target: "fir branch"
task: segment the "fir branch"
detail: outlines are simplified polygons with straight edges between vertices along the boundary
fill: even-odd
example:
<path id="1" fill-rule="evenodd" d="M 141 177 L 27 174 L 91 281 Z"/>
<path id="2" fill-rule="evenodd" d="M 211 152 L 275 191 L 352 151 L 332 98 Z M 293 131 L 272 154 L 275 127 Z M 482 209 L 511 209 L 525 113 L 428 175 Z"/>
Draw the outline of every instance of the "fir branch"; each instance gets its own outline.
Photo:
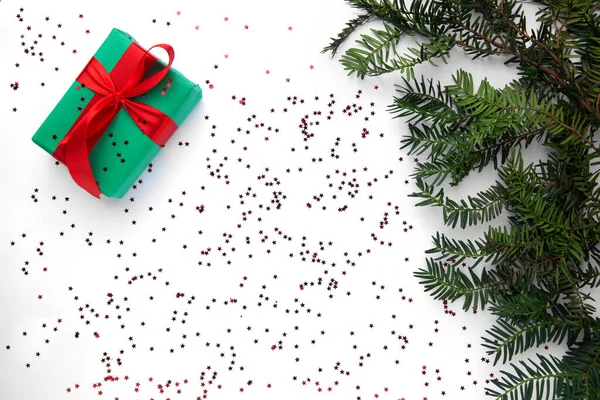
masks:
<path id="1" fill-rule="evenodd" d="M 416 205 L 422 206 L 427 205 L 434 205 L 442 208 L 444 223 L 454 228 L 460 221 L 460 227 L 464 229 L 468 226 L 479 224 L 483 222 L 488 222 L 497 217 L 502 212 L 504 203 L 507 199 L 507 195 L 504 188 L 500 185 L 492 187 L 488 190 L 477 193 L 475 197 L 468 196 L 467 201 L 461 200 L 459 204 L 443 194 L 443 188 L 436 194 L 434 194 L 434 186 L 428 184 L 418 177 L 415 184 L 420 191 L 408 196 L 426 199 Z"/>
<path id="2" fill-rule="evenodd" d="M 585 342 L 578 342 L 568 350 L 564 358 L 564 362 L 570 366 L 581 378 L 581 386 L 583 386 L 583 398 L 588 399 L 600 399 L 600 377 L 599 373 L 600 347 L 600 342 L 596 335 L 594 338 Z"/>
<path id="3" fill-rule="evenodd" d="M 369 13 L 363 14 L 353 19 L 346 24 L 347 26 L 340 32 L 336 38 L 331 38 L 331 43 L 320 52 L 323 53 L 330 51 L 333 58 L 337 52 L 342 43 L 359 27 L 373 18 L 375 14 Z"/>
<path id="4" fill-rule="evenodd" d="M 572 399 L 578 399 L 581 394 L 581 389 L 584 385 L 582 374 L 571 372 L 566 363 L 551 355 L 547 357 L 537 354 L 538 363 L 528 359 L 528 362 L 520 361 L 520 367 L 511 363 L 514 373 L 502 371 L 502 379 L 491 380 L 498 389 L 487 388 L 487 393 L 496 399 L 503 400 L 531 399 L 535 398 L 539 400 L 543 399 L 548 400 L 563 396 Z"/>
<path id="5" fill-rule="evenodd" d="M 490 350 L 486 350 L 488 355 L 495 355 L 494 362 L 495 366 L 501 358 L 503 364 L 511 360 L 516 355 L 522 353 L 531 348 L 540 346 L 548 342 L 553 342 L 560 345 L 564 340 L 569 329 L 569 325 L 560 321 L 556 321 L 552 318 L 532 323 L 524 324 L 518 327 L 508 323 L 499 318 L 491 329 L 486 330 L 488 337 L 483 338 L 483 346 Z"/>
<path id="6" fill-rule="evenodd" d="M 436 122 L 442 119 L 446 122 L 457 122 L 458 115 L 452 106 L 452 100 L 446 90 L 442 89 L 441 84 L 439 81 L 434 85 L 432 78 L 426 83 L 423 75 L 420 82 L 413 78 L 414 88 L 411 84 L 409 79 L 402 77 L 405 86 L 396 85 L 396 92 L 402 95 L 402 97 L 394 97 L 394 102 L 387 110 L 394 114 L 394 118 L 411 116 L 407 121 L 416 124 L 426 121 L 432 121 Z"/>
<path id="7" fill-rule="evenodd" d="M 497 295 L 495 301 L 489 308 L 491 313 L 507 322 L 520 326 L 521 325 L 534 323 L 552 318 L 557 319 L 550 301 L 549 293 L 535 288 L 527 293 L 518 293 L 510 295 Z"/>
<path id="8" fill-rule="evenodd" d="M 452 265 L 460 264 L 467 259 L 474 259 L 476 263 L 472 266 L 476 266 L 485 257 L 490 255 L 483 250 L 484 246 L 483 242 L 477 240 L 473 241 L 469 240 L 464 241 L 462 240 L 450 239 L 445 235 L 438 232 L 433 238 L 434 247 L 426 251 L 426 254 L 430 254 L 441 253 L 436 260 L 452 260 Z"/>
<path id="9" fill-rule="evenodd" d="M 534 0 L 538 7 L 534 29 L 529 29 L 520 0 L 412 0 L 409 6 L 404 0 L 347 0 L 352 5 L 383 22 L 383 28 L 361 36 L 356 49 L 349 49 L 341 59 L 347 69 L 359 77 L 397 71 L 404 75 L 389 110 L 396 117 L 407 118 L 409 135 L 403 138 L 401 148 L 424 159 L 414 169 L 418 191 L 410 195 L 418 199 L 417 205 L 442 208 L 443 223 L 454 228 L 488 223 L 502 213 L 508 217 L 508 226 L 489 227 L 481 238 L 459 241 L 437 232 L 428 254 L 436 254 L 436 259 L 427 258 L 427 268 L 415 272 L 426 292 L 443 301 L 463 301 L 463 310 L 488 307 L 499 319 L 488 331 L 484 343 L 497 362 L 505 362 L 544 343 L 566 343 L 569 350 L 562 360 L 552 356 L 511 364 L 512 371 L 504 371 L 487 393 L 501 400 L 531 399 L 600 400 L 600 318 L 596 318 L 592 295 L 585 289 L 600 286 L 600 169 L 600 150 L 596 142 L 600 127 L 600 0 Z M 520 78 L 501 88 L 494 88 L 486 78 L 476 85 L 471 74 L 458 69 L 451 85 L 442 86 L 439 81 L 414 76 L 414 67 L 423 62 L 445 61 L 453 48 L 461 49 L 473 58 L 505 55 L 504 65 L 515 65 Z M 473 170 L 481 171 L 491 163 L 498 173 L 498 180 L 476 194 L 456 201 L 445 195 L 443 184 L 457 185 Z M 547 148 L 547 159 L 525 165 L 520 150 L 535 142 Z M 400 38 L 419 35 L 419 44 L 402 52 L 398 50 Z M 361 22 L 355 22 L 348 34 Z"/>
<path id="10" fill-rule="evenodd" d="M 408 79 L 412 79 L 414 75 L 414 67 L 428 60 L 435 67 L 434 59 L 439 58 L 445 63 L 453 46 L 451 37 L 441 36 L 427 43 L 418 44 L 417 48 L 409 47 L 404 55 L 398 55 L 397 48 L 403 33 L 402 30 L 390 24 L 383 23 L 384 30 L 371 29 L 371 35 L 361 35 L 362 39 L 355 42 L 361 47 L 347 50 L 340 60 L 345 69 L 349 71 L 348 75 L 355 73 L 362 79 L 366 76 L 376 76 L 395 71 L 406 73 Z"/>
<path id="11" fill-rule="evenodd" d="M 464 302 L 462 308 L 466 311 L 470 309 L 476 310 L 480 308 L 485 310 L 485 305 L 495 301 L 497 288 L 505 284 L 505 282 L 499 279 L 493 274 L 487 274 L 484 268 L 480 278 L 469 268 L 470 278 L 455 266 L 446 265 L 430 258 L 426 260 L 427 268 L 418 270 L 414 272 L 414 276 L 420 279 L 420 283 L 425 287 L 425 292 L 430 292 L 431 296 L 438 300 L 446 300 L 453 302 L 462 297 Z"/>

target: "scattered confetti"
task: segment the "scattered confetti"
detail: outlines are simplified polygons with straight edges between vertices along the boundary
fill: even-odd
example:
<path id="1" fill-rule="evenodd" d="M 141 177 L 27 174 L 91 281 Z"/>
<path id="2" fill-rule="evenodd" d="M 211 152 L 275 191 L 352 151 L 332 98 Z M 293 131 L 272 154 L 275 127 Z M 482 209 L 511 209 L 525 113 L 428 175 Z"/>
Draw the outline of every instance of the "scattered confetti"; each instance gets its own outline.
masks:
<path id="1" fill-rule="evenodd" d="M 429 298 L 411 275 L 425 261 L 418 240 L 427 234 L 406 197 L 411 191 L 410 171 L 419 159 L 401 157 L 398 129 L 393 130 L 378 85 L 364 84 L 350 93 L 327 83 L 310 59 L 297 61 L 303 72 L 296 72 L 291 59 L 283 71 L 275 53 L 258 60 L 244 60 L 238 53 L 249 43 L 231 44 L 225 38 L 251 37 L 263 28 L 281 36 L 282 25 L 259 26 L 253 15 L 244 15 L 243 36 L 238 25 L 220 24 L 221 13 L 206 19 L 227 34 L 212 35 L 186 6 L 178 10 L 165 5 L 167 11 L 143 10 L 138 17 L 141 26 L 183 38 L 194 28 L 193 40 L 215 40 L 216 52 L 201 59 L 203 89 L 213 90 L 152 163 L 123 199 L 94 200 L 69 181 L 65 167 L 39 150 L 35 155 L 36 173 L 8 180 L 11 224 L 4 225 L 0 245 L 8 271 L 4 288 L 18 288 L 20 303 L 10 306 L 20 312 L 1 314 L 0 351 L 10 355 L 0 359 L 10 385 L 0 389 L 0 398 L 19 398 L 20 382 L 26 382 L 50 398 L 169 399 L 306 398 L 325 393 L 330 399 L 385 400 L 480 399 L 495 376 L 488 355 L 477 344 L 482 332 L 472 322 L 475 314 Z M 19 136 L 32 135 L 36 127 L 21 120 L 42 110 L 36 99 L 59 89 L 56 72 L 69 66 L 95 38 L 94 14 L 47 8 L 35 14 L 18 7 L 7 31 L 6 55 L 12 74 L 3 85 L 1 118 L 12 124 Z M 234 74 L 270 83 L 261 94 L 231 84 L 227 79 Z M 318 92 L 297 86 L 307 78 L 321 80 Z M 13 152 L 26 149 L 2 149 L 2 158 L 17 162 Z M 48 392 L 48 375 L 60 386 L 60 393 Z M 304 31 L 298 22 L 286 27 L 296 37 Z M 163 86 L 161 95 L 171 96 L 170 81 Z M 85 103 L 85 87 L 76 86 L 79 95 Z M 196 48 L 177 47 L 177 52 L 200 51 Z M 246 67 L 253 62 L 259 65 L 252 73 Z M 123 163 L 128 154 L 115 151 Z"/>

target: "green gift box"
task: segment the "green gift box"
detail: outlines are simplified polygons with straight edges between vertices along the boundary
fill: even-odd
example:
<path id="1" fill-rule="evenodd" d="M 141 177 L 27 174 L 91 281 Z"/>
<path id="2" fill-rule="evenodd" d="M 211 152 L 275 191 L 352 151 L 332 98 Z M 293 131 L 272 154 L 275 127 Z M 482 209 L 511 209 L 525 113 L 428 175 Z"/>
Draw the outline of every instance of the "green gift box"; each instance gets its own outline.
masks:
<path id="1" fill-rule="evenodd" d="M 125 109 L 121 108 L 95 143 L 89 152 L 89 160 L 93 176 L 102 194 L 108 197 L 121 198 L 136 181 L 162 147 L 148 136 L 148 132 L 144 133 Z M 183 122 L 202 97 L 202 89 L 171 67 L 165 76 L 156 86 L 144 93 L 131 98 L 131 100 L 147 105 L 165 114 L 175 125 L 173 130 Z M 61 142 L 74 125 L 89 109 L 88 104 L 93 97 L 98 95 L 80 82 L 75 81 L 45 120 L 32 138 L 33 142 L 58 159 L 56 151 Z M 145 77 L 166 66 L 164 62 L 145 52 L 130 35 L 114 28 L 93 56 L 109 74 L 131 47 L 138 47 L 150 61 Z"/>

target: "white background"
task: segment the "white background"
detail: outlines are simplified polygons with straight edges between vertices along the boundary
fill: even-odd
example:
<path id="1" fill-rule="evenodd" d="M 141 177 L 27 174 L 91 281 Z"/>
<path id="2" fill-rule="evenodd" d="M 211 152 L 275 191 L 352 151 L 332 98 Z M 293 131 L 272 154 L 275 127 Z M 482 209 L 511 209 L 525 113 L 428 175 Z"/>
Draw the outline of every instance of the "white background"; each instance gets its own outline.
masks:
<path id="1" fill-rule="evenodd" d="M 493 319 L 484 313 L 464 313 L 458 303 L 450 306 L 457 316 L 445 315 L 443 305 L 427 296 L 411 273 L 423 266 L 431 235 L 443 228 L 438 210 L 413 208 L 414 201 L 407 196 L 414 188 L 409 176 L 416 161 L 398 149 L 408 126 L 387 112 L 399 75 L 362 80 L 347 76 L 338 60 L 319 53 L 356 12 L 341 0 L 271 1 L 26 1 L 5 0 L 0 3 L 0 177 L 0 399 L 194 399 L 205 394 L 207 399 L 315 399 L 481 399 L 487 377 L 499 371 L 486 361 L 480 338 Z M 71 182 L 67 170 L 31 142 L 32 135 L 113 27 L 127 31 L 145 46 L 167 42 L 176 48 L 175 67 L 202 87 L 205 96 L 154 162 L 153 172 L 142 175 L 143 184 L 120 199 L 94 199 Z M 498 60 L 470 60 L 458 52 L 452 54 L 452 66 L 426 66 L 416 71 L 450 84 L 451 73 L 461 66 L 473 73 L 476 83 L 485 76 L 498 87 L 517 75 Z M 321 124 L 310 128 L 316 135 L 305 143 L 298 127 L 303 116 L 322 109 Z M 494 175 L 469 177 L 456 194 L 473 194 Z M 22 53 L 36 38 L 44 59 Z M 275 190 L 285 194 L 280 211 L 269 203 Z M 344 116 L 344 106 L 355 104 L 365 107 L 358 115 Z M 209 175 L 221 162 L 230 182 Z M 255 120 L 280 129 L 278 133 L 253 128 Z M 347 195 L 352 177 L 360 186 L 355 199 Z M 338 281 L 337 289 L 326 291 L 330 278 Z M 275 227 L 293 238 L 289 242 L 276 233 Z M 103 360 L 105 351 L 110 358 L 110 374 Z M 173 382 L 162 394 L 156 385 Z M 306 102 L 292 106 L 288 95 Z M 129 278 L 142 275 L 146 278 L 127 285 Z M 329 109 L 336 112 L 330 122 L 324 118 Z M 314 254 L 327 265 L 309 262 Z M 398 334 L 409 340 L 403 351 Z M 104 382 L 106 376 L 120 377 L 118 382 Z M 456 237 L 476 236 L 478 229 Z M 387 211 L 389 224 L 379 227 Z M 282 184 L 264 185 L 276 177 Z M 332 93 L 337 104 L 327 108 Z M 340 159 L 329 156 L 334 146 Z M 302 282 L 315 282 L 301 291 Z M 283 348 L 271 350 L 281 339 Z M 228 244 L 222 234 L 233 235 Z M 360 138 L 364 127 L 371 133 Z M 204 204 L 204 214 L 194 210 Z M 216 381 L 208 383 L 216 370 Z"/>

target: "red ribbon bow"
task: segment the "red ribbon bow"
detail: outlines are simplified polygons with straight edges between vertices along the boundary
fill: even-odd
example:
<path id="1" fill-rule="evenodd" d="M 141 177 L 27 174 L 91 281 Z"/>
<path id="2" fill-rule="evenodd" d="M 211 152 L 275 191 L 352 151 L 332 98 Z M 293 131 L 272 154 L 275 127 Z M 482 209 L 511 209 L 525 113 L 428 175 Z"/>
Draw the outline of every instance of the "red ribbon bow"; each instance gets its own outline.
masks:
<path id="1" fill-rule="evenodd" d="M 59 144 L 53 155 L 67 166 L 71 176 L 76 183 L 91 194 L 99 199 L 101 192 L 93 175 L 88 154 L 122 107 L 127 111 L 141 131 L 162 147 L 177 127 L 170 117 L 155 108 L 130 99 L 148 91 L 157 85 L 168 73 L 174 58 L 174 49 L 168 44 L 158 44 L 150 48 L 139 58 L 141 52 L 128 51 L 119 62 L 121 67 L 116 74 L 109 74 L 96 58 L 92 58 L 76 80 L 95 93 L 82 114 Z M 156 47 L 160 47 L 168 53 L 169 61 L 166 66 L 146 79 L 141 80 L 149 68 L 156 60 L 153 56 L 148 57 L 149 51 Z M 130 49 L 135 49 L 132 45 Z"/>

